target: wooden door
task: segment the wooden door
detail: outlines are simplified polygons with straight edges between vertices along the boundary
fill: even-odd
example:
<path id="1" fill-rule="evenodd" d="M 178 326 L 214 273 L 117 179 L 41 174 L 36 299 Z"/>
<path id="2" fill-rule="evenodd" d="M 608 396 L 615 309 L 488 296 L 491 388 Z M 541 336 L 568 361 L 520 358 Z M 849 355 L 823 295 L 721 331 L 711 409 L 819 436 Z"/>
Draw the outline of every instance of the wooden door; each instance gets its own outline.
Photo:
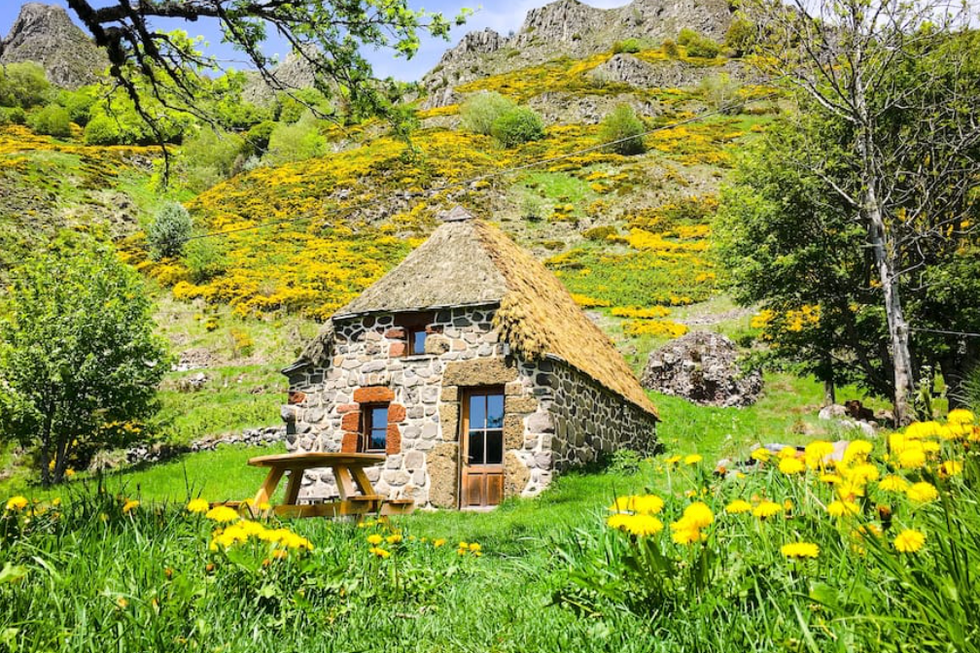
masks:
<path id="1" fill-rule="evenodd" d="M 461 457 L 460 504 L 462 508 L 478 508 L 498 505 L 502 501 L 504 481 L 503 452 L 504 392 L 499 388 L 469 390 L 464 393 L 462 405 L 463 415 L 461 422 Z"/>

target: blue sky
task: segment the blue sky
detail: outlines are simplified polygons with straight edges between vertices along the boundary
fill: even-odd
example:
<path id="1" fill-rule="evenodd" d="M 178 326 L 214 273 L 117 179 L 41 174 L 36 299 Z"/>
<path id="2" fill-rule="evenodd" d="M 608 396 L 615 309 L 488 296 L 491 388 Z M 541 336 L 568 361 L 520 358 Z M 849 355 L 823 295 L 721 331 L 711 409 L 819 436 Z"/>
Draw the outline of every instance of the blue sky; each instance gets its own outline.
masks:
<path id="1" fill-rule="evenodd" d="M 374 66 L 376 74 L 382 77 L 391 76 L 405 81 L 418 79 L 427 71 L 435 66 L 445 49 L 458 41 L 465 32 L 489 27 L 505 35 L 511 30 L 517 30 L 529 9 L 547 4 L 549 0 L 513 0 L 502 2 L 485 1 L 482 5 L 464 0 L 409 0 L 410 7 L 417 9 L 423 8 L 433 11 L 441 11 L 449 17 L 455 16 L 463 6 L 477 10 L 464 27 L 454 29 L 450 43 L 435 39 L 425 40 L 416 56 L 411 60 L 398 59 L 383 51 L 374 51 L 365 53 Z M 170 20 L 158 23 L 160 29 L 184 29 L 193 35 L 203 35 L 210 45 L 210 52 L 220 58 L 228 60 L 241 60 L 241 55 L 221 43 L 220 32 L 213 21 L 203 20 L 192 23 Z M 0 0 L 0 34 L 6 35 L 17 16 L 21 3 L 17 0 Z M 281 40 L 272 37 L 265 48 L 269 54 L 287 55 L 287 49 Z M 605 8 L 625 5 L 629 0 L 586 0 L 587 4 Z M 49 4 L 57 4 L 67 8 L 67 0 L 44 0 Z M 93 0 L 96 5 L 115 4 L 115 0 Z"/>

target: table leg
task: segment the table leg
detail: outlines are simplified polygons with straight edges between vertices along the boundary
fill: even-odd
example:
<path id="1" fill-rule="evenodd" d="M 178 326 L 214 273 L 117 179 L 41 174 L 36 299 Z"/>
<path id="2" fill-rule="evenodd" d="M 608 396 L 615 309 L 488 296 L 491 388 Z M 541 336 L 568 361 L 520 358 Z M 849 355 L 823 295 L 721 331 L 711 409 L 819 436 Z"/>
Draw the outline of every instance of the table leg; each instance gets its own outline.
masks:
<path id="1" fill-rule="evenodd" d="M 341 500 L 346 500 L 351 497 L 356 495 L 355 486 L 349 469 L 345 466 L 332 466 L 340 497 Z"/>
<path id="2" fill-rule="evenodd" d="M 276 467 L 272 467 L 263 483 L 254 498 L 254 504 L 256 508 L 263 503 L 268 502 L 275 491 L 284 473 L 284 469 Z"/>
<path id="3" fill-rule="evenodd" d="M 362 495 L 374 495 L 375 493 L 373 487 L 366 474 L 364 469 L 360 467 L 351 468 L 353 479 Z"/>
<path id="4" fill-rule="evenodd" d="M 300 469 L 291 469 L 289 472 L 289 478 L 286 488 L 284 501 L 283 505 L 296 505 L 304 474 L 304 470 Z"/>

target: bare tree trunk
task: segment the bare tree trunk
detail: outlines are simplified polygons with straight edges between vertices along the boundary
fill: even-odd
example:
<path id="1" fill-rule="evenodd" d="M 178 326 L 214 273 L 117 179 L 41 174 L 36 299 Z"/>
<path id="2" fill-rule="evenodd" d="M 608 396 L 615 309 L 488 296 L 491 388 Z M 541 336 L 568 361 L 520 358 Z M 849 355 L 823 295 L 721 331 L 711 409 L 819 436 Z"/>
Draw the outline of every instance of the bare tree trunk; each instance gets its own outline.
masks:
<path id="1" fill-rule="evenodd" d="M 896 425 L 907 424 L 912 418 L 910 398 L 914 391 L 914 376 L 909 346 L 909 329 L 905 318 L 899 290 L 900 284 L 897 257 L 894 244 L 890 242 L 876 189 L 878 181 L 871 138 L 871 130 L 862 77 L 858 72 L 854 79 L 854 101 L 858 127 L 857 148 L 861 163 L 861 177 L 863 192 L 862 209 L 868 222 L 869 240 L 883 294 L 894 374 L 894 414 Z"/>
<path id="2" fill-rule="evenodd" d="M 824 406 L 830 406 L 836 404 L 836 387 L 833 379 L 829 378 L 824 381 Z"/>

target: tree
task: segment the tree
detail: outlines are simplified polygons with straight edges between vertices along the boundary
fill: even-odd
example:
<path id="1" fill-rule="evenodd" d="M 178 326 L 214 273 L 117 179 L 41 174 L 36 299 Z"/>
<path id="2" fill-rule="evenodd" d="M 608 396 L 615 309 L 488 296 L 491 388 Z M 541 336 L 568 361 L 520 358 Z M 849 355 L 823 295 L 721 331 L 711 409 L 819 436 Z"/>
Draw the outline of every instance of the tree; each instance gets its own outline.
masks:
<path id="1" fill-rule="evenodd" d="M 0 106 L 9 107 L 16 107 L 27 109 L 42 104 L 47 100 L 50 93 L 50 86 L 44 69 L 41 65 L 34 62 L 21 62 L 0 66 Z"/>
<path id="2" fill-rule="evenodd" d="M 796 0 L 791 7 L 768 0 L 752 0 L 748 5 L 753 24 L 767 26 L 755 41 L 763 62 L 772 62 L 776 73 L 790 84 L 799 108 L 800 134 L 807 139 L 783 164 L 808 171 L 820 184 L 813 190 L 860 226 L 865 237 L 857 248 L 867 255 L 874 274 L 868 285 L 876 290 L 887 327 L 887 360 L 896 419 L 902 423 L 912 418 L 911 402 L 917 377 L 905 293 L 919 293 L 924 271 L 949 261 L 958 248 L 975 239 L 976 179 L 980 172 L 980 99 L 978 35 L 969 31 L 969 8 L 950 14 L 946 3 L 890 0 L 852 0 L 814 4 Z"/>
<path id="3" fill-rule="evenodd" d="M 604 142 L 613 142 L 609 149 L 617 154 L 628 155 L 641 154 L 646 151 L 645 143 L 640 135 L 644 133 L 645 129 L 643 122 L 638 118 L 632 107 L 627 104 L 619 104 L 603 120 L 600 129 L 600 140 Z"/>
<path id="4" fill-rule="evenodd" d="M 529 107 L 516 107 L 498 117 L 493 123 L 491 130 L 492 136 L 505 147 L 512 147 L 519 144 L 544 138 L 544 124 L 539 114 Z"/>
<path id="5" fill-rule="evenodd" d="M 71 137 L 71 124 L 68 111 L 59 105 L 51 104 L 29 115 L 28 120 L 28 124 L 32 130 L 39 134 L 48 135 L 63 138 Z"/>
<path id="6" fill-rule="evenodd" d="M 147 229 L 147 238 L 153 257 L 157 259 L 180 256 L 191 235 L 193 225 L 191 217 L 187 211 L 179 202 L 169 202 L 160 209 Z"/>
<path id="7" fill-rule="evenodd" d="M 123 444 L 126 436 L 139 432 L 136 428 L 114 429 L 112 425 L 146 419 L 155 412 L 155 391 L 169 364 L 164 341 L 153 333 L 151 306 L 137 272 L 122 263 L 111 248 L 75 238 L 61 238 L 47 251 L 42 251 L 12 273 L 9 291 L 0 307 L 0 433 L 35 451 L 44 485 L 61 482 L 69 463 L 78 453 L 109 444 Z"/>
<path id="8" fill-rule="evenodd" d="M 126 91 L 140 116 L 152 126 L 156 118 L 144 108 L 144 98 L 150 95 L 172 107 L 211 120 L 198 107 L 202 83 L 220 63 L 197 50 L 197 43 L 175 32 L 163 32 L 153 26 L 156 20 L 176 19 L 190 22 L 210 18 L 220 23 L 225 40 L 247 56 L 262 77 L 274 90 L 292 92 L 290 85 L 275 72 L 275 61 L 261 50 L 270 28 L 287 39 L 295 54 L 312 70 L 317 88 L 328 97 L 340 95 L 353 114 L 384 114 L 391 108 L 394 83 L 378 83 L 373 76 L 371 66 L 359 51 L 364 46 L 392 48 L 398 55 L 410 58 L 419 49 L 421 33 L 448 39 L 451 23 L 440 14 L 408 9 L 408 0 L 306 0 L 295 2 L 260 0 L 146 0 L 114 3 L 102 6 L 91 0 L 68 0 L 68 5 L 93 36 L 96 44 L 106 50 L 110 63 L 110 73 Z M 454 20 L 461 25 L 468 12 L 464 11 Z"/>
<path id="9" fill-rule="evenodd" d="M 495 121 L 501 116 L 517 108 L 515 101 L 496 92 L 491 91 L 477 93 L 468 97 L 460 107 L 461 124 L 467 130 L 479 134 L 490 135 Z"/>

